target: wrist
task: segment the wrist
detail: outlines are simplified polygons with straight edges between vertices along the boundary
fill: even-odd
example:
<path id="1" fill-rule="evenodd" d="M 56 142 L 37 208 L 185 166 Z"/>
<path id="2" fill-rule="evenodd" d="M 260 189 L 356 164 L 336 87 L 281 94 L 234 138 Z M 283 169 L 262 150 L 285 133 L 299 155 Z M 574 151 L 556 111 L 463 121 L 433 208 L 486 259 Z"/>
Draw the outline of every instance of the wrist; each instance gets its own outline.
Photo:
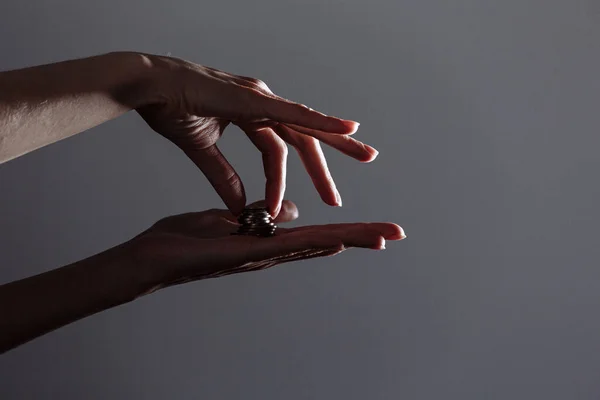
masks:
<path id="1" fill-rule="evenodd" d="M 138 298 L 152 293 L 169 286 L 175 281 L 188 280 L 186 276 L 181 276 L 181 270 L 170 254 L 169 249 L 171 245 L 168 240 L 170 235 L 155 235 L 145 232 L 114 248 L 119 254 L 118 258 L 123 269 L 123 278 L 127 277 L 130 286 L 135 294 L 133 298 Z"/>
<path id="2" fill-rule="evenodd" d="M 83 260 L 76 262 L 73 266 L 85 271 L 88 278 L 94 281 L 93 288 L 99 292 L 99 297 L 114 305 L 127 303 L 159 289 L 160 278 L 157 273 L 140 262 L 136 252 L 135 239 L 116 246 Z"/>
<path id="3" fill-rule="evenodd" d="M 136 109 L 153 104 L 158 103 L 162 101 L 159 89 L 159 83 L 163 74 L 158 57 L 151 55 L 141 53 L 121 51 L 106 54 L 107 62 L 112 65 L 117 65 L 119 70 L 124 71 L 124 77 L 114 92 L 115 99 L 133 109 Z"/>
<path id="4" fill-rule="evenodd" d="M 126 284 L 131 301 L 152 293 L 164 287 L 165 273 L 160 266 L 155 265 L 144 258 L 138 242 L 140 238 L 134 238 L 110 250 L 114 252 L 121 278 Z"/>

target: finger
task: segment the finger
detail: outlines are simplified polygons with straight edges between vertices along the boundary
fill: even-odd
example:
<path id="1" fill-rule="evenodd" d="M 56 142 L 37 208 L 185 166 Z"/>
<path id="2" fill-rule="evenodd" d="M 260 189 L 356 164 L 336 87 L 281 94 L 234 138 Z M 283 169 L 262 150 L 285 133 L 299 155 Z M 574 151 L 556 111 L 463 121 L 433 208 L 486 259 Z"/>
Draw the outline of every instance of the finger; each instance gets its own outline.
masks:
<path id="1" fill-rule="evenodd" d="M 243 253 L 237 253 L 237 257 L 242 257 L 245 262 L 250 261 L 252 262 L 271 259 L 279 257 L 283 257 L 310 249 L 335 249 L 342 250 L 348 247 L 357 247 L 375 249 L 385 249 L 385 240 L 399 240 L 405 236 L 402 230 L 398 225 L 389 223 L 356 223 L 354 224 L 344 224 L 317 226 L 306 229 L 290 229 L 285 233 L 269 238 L 262 238 L 247 242 L 245 247 L 241 238 L 236 238 L 243 249 Z M 231 248 L 238 248 L 233 243 Z"/>
<path id="2" fill-rule="evenodd" d="M 265 121 L 250 123 L 246 123 L 245 126 L 246 126 L 250 129 L 254 130 L 259 131 L 264 129 L 273 127 L 280 124 L 276 121 L 265 120 Z"/>
<path id="3" fill-rule="evenodd" d="M 360 123 L 328 116 L 324 114 L 311 109 L 305 106 L 282 98 L 274 94 L 264 82 L 255 78 L 230 74 L 228 79 L 231 79 L 239 85 L 258 92 L 263 95 L 262 104 L 265 108 L 266 114 L 261 117 L 281 122 L 288 122 L 290 117 L 297 121 L 303 121 L 296 126 L 302 126 L 306 125 L 306 121 L 310 121 L 308 126 L 314 129 L 321 129 L 327 132 L 343 134 L 354 134 L 357 130 Z M 274 118 L 272 112 L 277 112 L 280 117 Z M 315 124 L 319 124 L 322 128 L 314 128 Z"/>
<path id="4" fill-rule="evenodd" d="M 188 156 L 199 168 L 204 174 L 230 211 L 235 215 L 241 213 L 244 208 L 246 200 L 244 188 L 241 179 L 229 162 L 225 158 L 216 145 L 204 149 L 184 150 Z"/>
<path id="5" fill-rule="evenodd" d="M 242 124 L 240 127 L 262 154 L 264 171 L 266 178 L 266 185 L 265 194 L 266 208 L 271 216 L 276 217 L 279 213 L 285 191 L 287 158 L 288 151 L 286 143 L 269 128 L 258 131 L 249 128 Z"/>
<path id="6" fill-rule="evenodd" d="M 354 121 L 341 119 L 323 114 L 301 104 L 295 103 L 277 96 L 263 93 L 256 89 L 246 88 L 247 94 L 249 110 L 253 118 L 263 118 L 280 122 L 293 124 L 309 128 L 337 134 L 353 134 L 358 130 L 359 123 Z"/>
<path id="7" fill-rule="evenodd" d="M 218 276 L 223 274 L 225 267 L 228 271 L 233 268 L 237 270 L 243 265 L 250 268 L 254 265 L 268 267 L 289 260 L 294 260 L 298 257 L 308 257 L 312 254 L 317 254 L 322 250 L 324 254 L 335 254 L 351 247 L 360 247 L 380 250 L 385 248 L 385 236 L 391 237 L 398 234 L 398 225 L 388 223 L 376 223 L 371 224 L 359 223 L 318 226 L 304 230 L 288 231 L 288 233 L 267 238 L 260 238 L 244 236 L 229 236 L 216 239 L 199 241 L 195 238 L 177 236 L 176 246 L 169 244 L 169 253 L 178 252 L 184 269 L 192 268 L 192 271 L 174 271 L 176 276 L 198 276 L 198 271 L 194 272 L 198 265 L 198 259 L 211 261 L 201 273 L 202 277 Z"/>
<path id="8" fill-rule="evenodd" d="M 274 237 L 257 241 L 253 245 L 246 256 L 252 261 L 267 260 L 275 259 L 280 257 L 285 258 L 298 253 L 311 249 L 332 250 L 341 251 L 350 247 L 359 247 L 375 249 L 381 248 L 382 239 L 380 235 L 369 232 L 364 232 L 360 233 L 351 229 L 346 231 L 333 230 L 327 231 L 300 231 Z"/>
<path id="9" fill-rule="evenodd" d="M 230 210 L 215 209 L 199 212 L 191 212 L 172 216 L 162 219 L 153 225 L 152 229 L 157 229 L 163 232 L 168 232 L 196 237 L 197 238 L 213 238 L 217 236 L 225 236 L 237 231 L 239 227 L 236 216 Z M 276 223 L 283 223 L 292 221 L 298 218 L 298 209 L 296 205 L 289 200 L 284 200 L 279 215 L 274 221 Z M 248 207 L 264 207 L 266 203 L 262 200 L 250 204 Z"/>
<path id="10" fill-rule="evenodd" d="M 278 228 L 276 233 L 283 235 L 300 232 L 316 232 L 320 231 L 335 232 L 346 231 L 351 229 L 368 231 L 372 234 L 376 233 L 383 237 L 386 240 L 401 240 L 407 237 L 402 227 L 393 223 L 384 223 L 378 222 L 376 223 L 344 223 L 306 226 L 291 228 Z"/>
<path id="11" fill-rule="evenodd" d="M 338 191 L 328 168 L 327 162 L 320 145 L 317 140 L 309 136 L 298 134 L 292 131 L 284 125 L 278 125 L 274 129 L 282 138 L 296 148 L 301 160 L 317 191 L 325 203 L 332 206 L 342 206 L 341 196 Z"/>
<path id="12" fill-rule="evenodd" d="M 297 219 L 299 215 L 299 212 L 296 204 L 289 200 L 282 200 L 281 206 L 279 214 L 272 221 L 276 223 L 281 223 L 290 222 Z M 266 203 L 263 199 L 250 204 L 248 207 L 265 207 Z"/>
<path id="13" fill-rule="evenodd" d="M 349 136 L 345 135 L 332 135 L 326 132 L 305 128 L 297 125 L 289 124 L 288 127 L 292 130 L 300 134 L 308 135 L 316 139 L 361 162 L 371 162 L 377 157 L 378 151 L 372 147 Z"/>

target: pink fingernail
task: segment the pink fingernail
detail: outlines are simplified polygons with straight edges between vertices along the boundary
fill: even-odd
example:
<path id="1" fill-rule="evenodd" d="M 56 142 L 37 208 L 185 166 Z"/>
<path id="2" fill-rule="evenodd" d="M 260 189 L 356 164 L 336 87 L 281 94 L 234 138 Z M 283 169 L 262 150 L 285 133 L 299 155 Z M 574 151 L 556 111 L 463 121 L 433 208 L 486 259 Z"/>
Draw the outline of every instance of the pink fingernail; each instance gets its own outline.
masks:
<path id="1" fill-rule="evenodd" d="M 358 131 L 360 124 L 361 123 L 354 121 L 350 121 L 352 122 L 354 126 L 352 127 L 353 129 L 351 133 L 352 134 L 356 133 Z"/>
<path id="2" fill-rule="evenodd" d="M 401 226 L 400 228 L 400 240 L 402 240 L 406 238 L 407 237 L 405 232 L 403 228 Z"/>
<path id="3" fill-rule="evenodd" d="M 373 156 L 372 160 L 373 160 L 379 155 L 379 151 L 374 148 L 369 146 L 371 148 L 369 149 L 372 153 L 372 157 Z"/>
<path id="4" fill-rule="evenodd" d="M 341 207 L 342 207 L 342 201 L 341 196 L 338 190 L 336 188 L 336 206 Z"/>

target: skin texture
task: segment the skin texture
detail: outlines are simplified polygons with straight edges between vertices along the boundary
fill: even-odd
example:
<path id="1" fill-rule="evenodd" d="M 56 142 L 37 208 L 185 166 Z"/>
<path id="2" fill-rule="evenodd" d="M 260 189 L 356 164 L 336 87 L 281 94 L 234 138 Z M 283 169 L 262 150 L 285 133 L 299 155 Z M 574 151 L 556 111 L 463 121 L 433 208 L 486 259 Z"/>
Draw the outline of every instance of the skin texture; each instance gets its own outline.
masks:
<path id="1" fill-rule="evenodd" d="M 358 247 L 379 250 L 384 249 L 386 240 L 400 240 L 406 237 L 401 227 L 391 223 L 358 223 L 309 226 L 288 229 L 278 228 L 276 236 L 267 238 L 232 235 L 238 227 L 235 217 L 229 210 L 211 210 L 166 217 L 128 242 L 79 262 L 32 277 L 0 286 L 0 305 L 12 305 L 0 308 L 0 354 L 60 327 L 101 311 L 132 301 L 142 296 L 174 285 L 238 273 L 263 270 L 283 263 L 336 255 L 352 247 Z M 281 212 L 275 221 L 282 224 L 298 218 L 297 205 L 284 200 Z M 264 202 L 254 204 L 262 206 Z"/>
<path id="2" fill-rule="evenodd" d="M 323 201 L 331 206 L 340 206 L 342 201 L 329 172 L 320 141 L 361 162 L 370 162 L 379 154 L 375 149 L 350 137 L 358 128 L 357 122 L 329 116 L 277 96 L 260 80 L 231 74 L 176 58 L 134 53 L 111 53 L 105 55 L 0 73 L 0 163 L 81 132 L 133 110 L 137 111 L 151 128 L 178 146 L 200 169 L 234 215 L 241 212 L 246 202 L 244 187 L 238 175 L 217 147 L 217 142 L 229 124 L 238 125 L 262 154 L 266 178 L 265 200 L 269 211 L 274 217 L 278 214 L 285 191 L 286 175 L 287 143 L 296 149 Z"/>
<path id="3" fill-rule="evenodd" d="M 358 223 L 300 227 L 291 229 L 279 228 L 275 237 L 261 238 L 231 235 L 238 227 L 235 217 L 243 210 L 246 200 L 242 182 L 216 145 L 229 123 L 239 126 L 262 154 L 266 178 L 265 201 L 254 205 L 266 206 L 277 223 L 296 219 L 299 212 L 293 203 L 284 200 L 288 144 L 296 149 L 323 200 L 329 205 L 341 205 L 341 198 L 330 175 L 320 146 L 322 142 L 361 162 L 370 162 L 378 155 L 376 150 L 352 138 L 358 127 L 356 122 L 328 116 L 277 96 L 260 80 L 234 75 L 178 59 L 135 53 L 112 53 L 105 55 L 0 73 L 0 162 L 4 162 L 81 132 L 132 110 L 138 112 L 151 128 L 179 147 L 199 168 L 226 204 L 227 209 L 196 212 L 165 218 L 128 242 L 76 263 L 35 276 L 0 286 L 0 352 L 6 351 L 69 323 L 167 287 L 187 282 L 264 269 L 281 263 L 335 255 L 351 247 L 383 249 L 386 240 L 402 240 L 405 236 L 403 230 L 394 223 Z"/>

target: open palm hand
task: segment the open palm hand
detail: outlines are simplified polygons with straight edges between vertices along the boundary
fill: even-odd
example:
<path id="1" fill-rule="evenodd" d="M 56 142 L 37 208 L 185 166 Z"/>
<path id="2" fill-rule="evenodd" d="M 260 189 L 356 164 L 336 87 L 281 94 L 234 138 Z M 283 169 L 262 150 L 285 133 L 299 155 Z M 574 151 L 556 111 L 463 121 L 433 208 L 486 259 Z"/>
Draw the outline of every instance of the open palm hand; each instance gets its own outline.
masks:
<path id="1" fill-rule="evenodd" d="M 232 235 L 240 226 L 231 212 L 224 210 L 210 210 L 202 212 L 188 213 L 165 218 L 134 239 L 137 263 L 157 277 L 161 287 L 182 283 L 194 280 L 212 278 L 236 273 L 260 270 L 272 267 L 278 264 L 312 258 L 336 255 L 351 247 L 359 247 L 379 250 L 384 248 L 385 240 L 400 240 L 405 237 L 403 231 L 398 225 L 391 223 L 352 223 L 308 226 L 292 228 L 278 228 L 275 236 L 266 238 Z M 283 223 L 296 219 L 298 215 L 297 207 L 292 202 L 285 200 L 280 213 L 274 222 Z"/>

